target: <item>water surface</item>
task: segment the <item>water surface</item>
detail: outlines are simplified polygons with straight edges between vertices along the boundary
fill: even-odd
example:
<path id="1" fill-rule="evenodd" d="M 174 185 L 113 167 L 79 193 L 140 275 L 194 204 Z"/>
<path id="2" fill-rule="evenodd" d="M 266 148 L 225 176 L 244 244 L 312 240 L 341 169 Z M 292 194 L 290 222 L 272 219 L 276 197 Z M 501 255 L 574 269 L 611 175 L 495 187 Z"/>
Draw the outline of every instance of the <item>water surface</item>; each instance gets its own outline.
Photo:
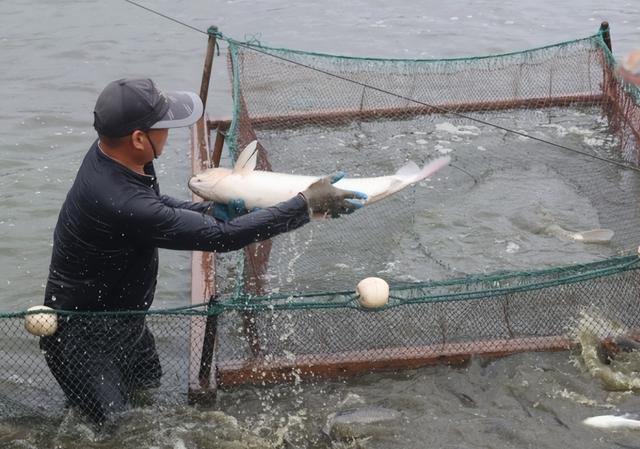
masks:
<path id="1" fill-rule="evenodd" d="M 621 406 L 638 406 L 635 394 L 610 393 L 586 373 L 569 353 L 520 355 L 496 361 L 476 360 L 466 368 L 438 367 L 393 374 L 374 374 L 356 380 L 261 388 L 246 388 L 222 393 L 213 411 L 181 406 L 136 408 L 109 436 L 96 435 L 72 415 L 51 419 L 26 419 L 0 423 L 0 445 L 4 447 L 108 448 L 283 447 L 457 448 L 636 447 L 637 436 L 629 432 L 605 433 L 584 428 L 579 420 Z M 199 89 L 207 37 L 121 1 L 72 1 L 0 0 L 0 226 L 0 311 L 17 311 L 42 302 L 57 213 L 84 154 L 94 139 L 91 110 L 98 94 L 107 83 L 121 77 L 152 77 L 164 89 Z M 349 55 L 403 58 L 438 58 L 509 52 L 594 34 L 603 19 L 611 23 L 614 54 L 619 58 L 640 43 L 640 7 L 632 1 L 539 1 L 534 4 L 501 0 L 435 2 L 399 1 L 306 2 L 229 0 L 220 2 L 165 0 L 144 3 L 202 30 L 213 24 L 235 39 L 255 38 L 267 45 Z M 456 246 L 474 238 L 458 217 L 439 217 L 455 224 L 460 241 L 439 247 L 434 270 L 490 271 L 497 257 L 514 257 L 505 249 L 528 244 L 517 239 L 518 226 L 532 226 L 528 216 L 518 216 L 494 229 L 507 235 L 488 242 L 497 252 L 485 254 L 477 267 L 455 257 Z M 400 421 L 371 430 L 369 437 L 352 441 L 328 441 L 321 431 L 329 412 L 369 404 L 401 411 Z M 182 198 L 190 197 L 186 185 L 190 167 L 187 130 L 174 130 L 157 168 L 163 192 Z M 187 304 L 189 296 L 190 254 L 162 251 L 156 308 Z M 225 44 L 216 60 L 207 113 L 214 117 L 227 117 L 232 109 L 224 62 Z M 489 181 L 499 190 L 504 180 L 498 175 Z M 423 216 L 426 227 L 435 217 Z"/>

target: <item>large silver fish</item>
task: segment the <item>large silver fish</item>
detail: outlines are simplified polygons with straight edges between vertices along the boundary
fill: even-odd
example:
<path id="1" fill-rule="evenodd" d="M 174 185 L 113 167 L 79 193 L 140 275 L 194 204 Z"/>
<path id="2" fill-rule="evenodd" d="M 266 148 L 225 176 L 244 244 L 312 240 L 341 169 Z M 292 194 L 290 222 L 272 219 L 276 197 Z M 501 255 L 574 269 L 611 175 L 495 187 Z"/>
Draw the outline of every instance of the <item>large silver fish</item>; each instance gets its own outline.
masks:
<path id="1" fill-rule="evenodd" d="M 241 152 L 233 169 L 223 168 L 212 168 L 193 176 L 188 183 L 190 189 L 196 194 L 204 199 L 220 203 L 227 203 L 232 200 L 242 199 L 248 209 L 269 207 L 289 199 L 303 191 L 311 184 L 322 177 L 316 176 L 305 176 L 255 170 L 257 160 L 256 141 L 253 141 Z M 450 157 L 441 157 L 427 164 L 421 170 L 414 162 L 409 162 L 392 175 L 388 176 L 364 178 L 343 178 L 333 185 L 341 189 L 362 192 L 368 195 L 365 205 L 378 201 L 428 177 L 449 164 Z"/>
<path id="2" fill-rule="evenodd" d="M 603 429 L 633 429 L 637 430 L 640 429 L 640 415 L 637 413 L 623 413 L 625 414 L 613 415 L 603 415 L 590 417 L 583 420 L 583 424 L 592 427 Z"/>
<path id="3" fill-rule="evenodd" d="M 562 240 L 573 240 L 588 243 L 605 243 L 610 242 L 614 235 L 614 231 L 607 229 L 596 229 L 585 231 L 570 231 L 562 228 L 556 224 L 548 226 L 545 230 L 547 233 L 555 236 Z"/>

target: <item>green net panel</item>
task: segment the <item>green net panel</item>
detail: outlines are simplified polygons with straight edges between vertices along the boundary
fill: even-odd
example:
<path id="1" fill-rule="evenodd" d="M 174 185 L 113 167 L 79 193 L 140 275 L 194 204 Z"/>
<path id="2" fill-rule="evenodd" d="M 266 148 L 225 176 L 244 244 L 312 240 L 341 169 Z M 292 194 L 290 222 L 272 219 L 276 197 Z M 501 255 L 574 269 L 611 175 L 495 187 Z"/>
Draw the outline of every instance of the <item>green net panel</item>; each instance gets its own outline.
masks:
<path id="1" fill-rule="evenodd" d="M 442 361 L 466 360 L 470 354 L 507 354 L 513 352 L 570 348 L 577 332 L 584 331 L 601 338 L 637 327 L 640 318 L 637 297 L 639 292 L 638 257 L 631 256 L 591 264 L 527 273 L 509 274 L 426 283 L 396 284 L 387 307 L 383 310 L 369 311 L 360 307 L 354 292 L 294 296 L 274 295 L 269 298 L 242 297 L 218 307 L 227 311 L 219 317 L 217 363 L 221 384 L 283 381 L 298 377 L 321 377 L 346 375 L 374 369 L 407 368 Z M 590 316 L 586 324 L 579 320 Z"/>
<path id="2" fill-rule="evenodd" d="M 578 330 L 600 339 L 638 328 L 640 284 L 637 231 L 640 221 L 637 199 L 640 186 L 637 171 L 601 159 L 638 166 L 638 90 L 615 77 L 613 57 L 600 35 L 519 53 L 455 60 L 389 60 L 339 57 L 252 45 L 228 39 L 235 115 L 225 138 L 233 160 L 239 149 L 257 137 L 261 147 L 259 167 L 280 172 L 323 175 L 342 170 L 353 176 L 391 175 L 409 159 L 419 164 L 445 153 L 453 157 L 452 167 L 385 200 L 337 220 L 318 221 L 242 252 L 217 256 L 216 272 L 197 273 L 202 278 L 215 277 L 219 296 L 207 304 L 180 309 L 151 311 L 148 315 L 60 314 L 57 322 L 75 321 L 78 341 L 94 340 L 98 349 L 126 367 L 129 362 L 115 328 L 144 319 L 153 333 L 162 366 L 161 382 L 139 400 L 161 404 L 186 403 L 192 389 L 354 374 L 379 369 L 415 367 L 440 361 L 462 361 L 474 354 L 502 355 L 517 351 L 567 349 L 575 343 Z M 24 312 L 1 316 L 0 418 L 59 415 L 65 404 L 64 395 L 48 369 L 37 338 L 24 331 Z M 389 305 L 373 311 L 361 308 L 353 290 L 359 279 L 370 276 L 382 277 L 392 285 Z M 557 228 L 576 231 L 607 227 L 616 234 L 609 243 L 589 244 L 573 241 Z M 130 366 L 123 382 L 135 401 L 143 368 Z M 525 136 L 555 142 L 567 150 Z"/>
<path id="3" fill-rule="evenodd" d="M 82 324 L 76 330 L 78 341 L 92 341 L 94 349 L 121 363 L 126 363 L 128 353 L 122 350 L 122 337 L 115 329 L 144 319 L 154 336 L 162 368 L 161 383 L 150 390 L 133 388 L 145 371 L 131 367 L 122 382 L 130 387 L 132 404 L 171 406 L 188 402 L 190 386 L 197 377 L 202 382 L 202 359 L 194 357 L 193 347 L 201 348 L 208 322 L 218 321 L 211 375 L 222 387 L 248 383 L 263 384 L 313 378 L 337 377 L 379 369 L 417 367 L 441 361 L 450 362 L 465 361 L 473 354 L 500 355 L 522 351 L 569 349 L 581 331 L 598 340 L 639 327 L 640 263 L 637 256 L 626 256 L 593 263 L 531 272 L 509 273 L 432 282 L 394 285 L 388 307 L 371 311 L 362 309 L 352 291 L 313 293 L 295 296 L 277 295 L 259 298 L 244 295 L 202 306 L 152 312 L 147 315 L 120 313 L 114 314 L 58 313 L 58 323 L 73 320 Z M 24 331 L 24 312 L 4 316 L 0 321 L 2 368 L 0 372 L 0 418 L 13 420 L 39 416 L 46 418 L 59 416 L 65 408 L 65 397 L 48 369 L 35 337 Z"/>
<path id="4" fill-rule="evenodd" d="M 0 418 L 17 418 L 33 416 L 53 417 L 61 414 L 68 402 L 47 366 L 43 352 L 39 348 L 39 338 L 31 335 L 25 330 L 24 312 L 2 317 L 0 324 L 2 367 L 0 371 Z M 151 315 L 146 318 L 160 356 L 162 369 L 162 381 L 160 387 L 149 390 L 153 400 L 161 404 L 174 404 L 186 402 L 188 383 L 188 361 L 191 323 L 196 330 L 200 322 L 204 328 L 205 317 L 191 318 L 175 314 Z M 96 366 L 104 354 L 126 367 L 128 353 L 123 347 L 130 335 L 123 336 L 117 329 L 145 319 L 144 315 L 114 314 L 109 315 L 91 314 L 68 314 L 58 313 L 59 328 L 69 319 L 79 324 L 73 334 L 74 339 L 85 344 L 76 351 L 70 350 L 65 356 L 52 354 L 55 363 L 67 363 L 76 355 L 82 358 L 82 352 L 86 347 L 95 352 Z M 142 386 L 138 389 L 133 388 L 137 381 L 145 377 L 145 367 L 139 368 L 123 369 L 131 374 L 122 379 L 122 383 L 131 386 L 132 397 L 135 392 L 144 390 Z M 85 381 L 81 379 L 78 372 L 78 383 Z"/>

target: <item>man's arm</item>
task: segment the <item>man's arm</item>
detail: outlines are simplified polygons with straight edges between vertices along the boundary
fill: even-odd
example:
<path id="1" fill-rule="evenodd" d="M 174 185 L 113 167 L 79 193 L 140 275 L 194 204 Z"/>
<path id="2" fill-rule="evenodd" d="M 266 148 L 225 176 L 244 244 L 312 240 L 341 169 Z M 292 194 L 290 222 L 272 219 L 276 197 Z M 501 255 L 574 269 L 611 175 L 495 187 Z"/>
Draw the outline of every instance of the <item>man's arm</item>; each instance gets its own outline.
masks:
<path id="1" fill-rule="evenodd" d="M 120 224 L 129 231 L 124 234 L 135 243 L 142 242 L 162 248 L 181 250 L 192 250 L 226 252 L 239 249 L 251 243 L 268 239 L 276 235 L 298 228 L 309 221 L 309 208 L 304 197 L 300 195 L 275 206 L 254 211 L 226 222 L 217 220 L 210 216 L 193 210 L 171 207 L 151 196 L 137 199 L 134 204 L 130 203 L 131 211 L 124 215 L 127 219 Z"/>
<path id="2" fill-rule="evenodd" d="M 160 201 L 167 206 L 174 208 L 192 210 L 197 212 L 204 213 L 211 215 L 214 205 L 214 203 L 210 201 L 206 201 L 196 202 L 181 200 L 171 197 L 167 195 L 160 195 Z"/>
<path id="3" fill-rule="evenodd" d="M 244 215 L 248 212 L 242 200 L 233 200 L 227 204 L 221 203 L 217 203 L 210 201 L 195 202 L 179 200 L 162 194 L 159 199 L 167 206 L 175 208 L 192 210 L 210 215 L 219 220 L 228 221 L 240 215 Z"/>

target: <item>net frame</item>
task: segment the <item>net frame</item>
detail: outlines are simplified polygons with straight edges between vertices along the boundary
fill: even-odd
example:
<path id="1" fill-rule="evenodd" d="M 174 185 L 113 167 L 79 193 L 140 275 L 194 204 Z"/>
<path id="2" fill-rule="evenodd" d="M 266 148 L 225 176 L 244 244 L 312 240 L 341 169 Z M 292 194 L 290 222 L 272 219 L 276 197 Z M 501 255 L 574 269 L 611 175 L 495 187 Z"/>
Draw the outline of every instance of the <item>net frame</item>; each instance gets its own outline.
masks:
<path id="1" fill-rule="evenodd" d="M 250 116 L 241 85 L 239 48 L 246 48 L 287 60 L 290 55 L 312 56 L 329 59 L 363 60 L 388 64 L 389 60 L 365 58 L 350 58 L 278 48 L 267 47 L 257 44 L 229 40 L 229 65 L 234 101 L 234 115 L 231 121 L 209 121 L 207 125 L 218 133 L 217 146 L 222 133 L 226 133 L 226 142 L 233 160 L 239 149 L 256 138 L 256 129 L 277 129 L 284 125 L 293 128 L 302 127 L 310 123 L 337 126 L 353 120 L 374 121 L 393 117 L 400 112 L 406 115 L 419 115 L 445 112 L 455 114 L 478 111 L 490 111 L 535 107 L 559 107 L 584 104 L 601 106 L 614 134 L 619 138 L 624 160 L 633 165 L 638 166 L 638 131 L 640 127 L 638 100 L 638 88 L 620 79 L 615 73 L 615 61 L 611 52 L 608 25 L 604 22 L 597 34 L 589 37 L 515 53 L 478 57 L 473 60 L 508 57 L 542 51 L 560 46 L 568 46 L 577 42 L 588 41 L 597 49 L 596 56 L 601 67 L 599 84 L 601 88 L 598 93 L 555 94 L 550 87 L 548 98 L 521 96 L 514 100 L 487 100 L 442 104 L 412 103 L 410 98 L 400 95 L 409 105 L 387 108 L 373 107 L 348 110 L 312 112 L 304 111 L 277 116 L 257 113 Z M 341 365 L 340 369 L 333 371 L 316 360 L 312 362 L 303 358 L 297 363 L 265 362 L 260 343 L 256 343 L 248 361 L 227 364 L 231 367 L 227 370 L 224 362 L 219 361 L 218 376 L 222 385 L 264 381 L 267 377 L 274 381 L 288 376 L 284 373 L 314 377 L 320 373 L 359 372 L 386 368 L 411 367 L 415 360 L 409 361 L 402 355 L 396 357 L 378 354 L 378 360 L 370 354 L 361 359 L 358 355 L 347 356 L 340 360 L 334 360 L 328 365 Z M 246 283 L 244 293 L 236 289 L 235 298 L 246 298 L 250 319 L 254 319 L 256 311 L 255 304 L 274 295 L 265 295 L 265 287 L 260 281 L 266 270 L 265 266 L 268 259 L 268 249 L 252 248 L 247 250 L 244 265 Z M 511 346 L 507 343 L 493 347 L 481 344 L 466 352 L 464 358 L 472 354 L 504 354 L 517 351 L 566 349 L 572 345 L 569 339 L 557 335 L 547 339 L 516 343 Z M 439 352 L 423 348 L 419 364 L 458 359 L 459 354 L 443 349 Z M 260 169 L 270 169 L 267 150 L 259 144 Z M 391 60 L 397 63 L 437 63 L 441 61 Z M 258 340 L 255 329 L 245 328 L 245 336 Z M 470 59 L 443 60 L 454 64 Z M 289 292 L 288 298 L 300 297 L 299 293 Z M 248 371 L 238 368 L 243 364 L 252 368 Z M 320 71 L 331 76 L 330 72 L 322 67 Z M 589 84 L 598 83 L 589 75 Z M 482 297 L 488 298 L 493 294 L 484 292 Z M 463 282 L 473 282 L 468 276 Z M 352 363 L 352 369 L 343 368 Z M 532 287 L 523 287 L 525 291 Z M 256 377 L 255 372 L 262 373 Z"/>

